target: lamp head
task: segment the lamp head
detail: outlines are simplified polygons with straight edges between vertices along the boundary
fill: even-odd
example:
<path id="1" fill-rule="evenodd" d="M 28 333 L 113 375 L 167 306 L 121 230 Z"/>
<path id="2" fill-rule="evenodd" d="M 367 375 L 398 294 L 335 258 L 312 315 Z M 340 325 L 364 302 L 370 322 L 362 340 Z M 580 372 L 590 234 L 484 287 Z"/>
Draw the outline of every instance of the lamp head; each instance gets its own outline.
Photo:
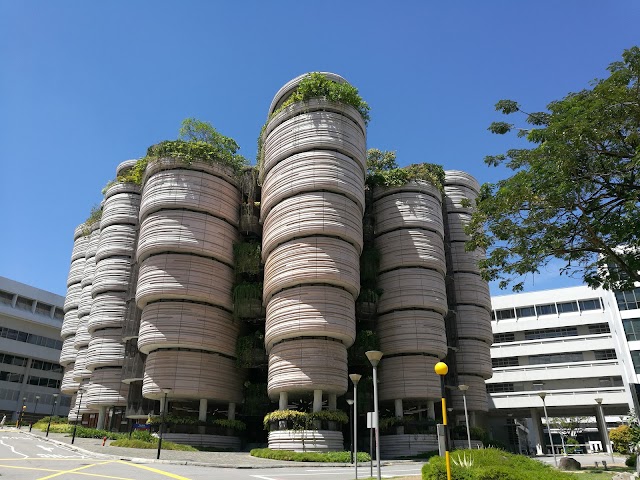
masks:
<path id="1" fill-rule="evenodd" d="M 458 386 L 459 390 L 463 391 L 461 392 L 466 392 L 469 388 L 469 386 L 467 385 L 462 384 Z"/>
<path id="2" fill-rule="evenodd" d="M 538 393 L 538 396 L 544 401 L 547 395 L 547 393 L 543 391 L 542 391 Z"/>
<path id="3" fill-rule="evenodd" d="M 359 374 L 349 374 L 349 378 L 350 378 L 353 384 L 357 386 L 362 376 Z"/>
<path id="4" fill-rule="evenodd" d="M 602 398 L 595 398 L 596 403 L 601 404 L 603 400 Z"/>
<path id="5" fill-rule="evenodd" d="M 366 351 L 365 354 L 372 365 L 372 366 L 376 367 L 380 361 L 383 355 L 384 354 L 380 351 Z"/>
<path id="6" fill-rule="evenodd" d="M 57 398 L 59 394 L 52 394 L 53 398 L 56 399 Z"/>
<path id="7" fill-rule="evenodd" d="M 38 400 L 40 399 L 40 396 L 35 396 L 35 399 Z"/>
<path id="8" fill-rule="evenodd" d="M 352 399 L 348 399 L 346 400 L 349 406 L 352 406 L 354 404 L 354 400 Z"/>
<path id="9" fill-rule="evenodd" d="M 160 390 L 166 395 L 167 395 L 173 390 L 170 388 L 164 388 Z"/>
<path id="10" fill-rule="evenodd" d="M 439 362 L 435 364 L 434 369 L 435 373 L 440 376 L 445 376 L 448 372 L 448 367 L 446 363 L 442 362 Z"/>

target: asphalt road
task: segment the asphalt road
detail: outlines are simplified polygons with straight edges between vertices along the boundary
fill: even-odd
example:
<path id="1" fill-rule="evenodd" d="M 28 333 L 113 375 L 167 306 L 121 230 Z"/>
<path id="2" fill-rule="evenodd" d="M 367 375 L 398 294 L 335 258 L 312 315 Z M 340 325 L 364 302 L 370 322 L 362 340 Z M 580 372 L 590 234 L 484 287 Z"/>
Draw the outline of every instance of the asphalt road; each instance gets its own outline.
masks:
<path id="1" fill-rule="evenodd" d="M 337 480 L 351 480 L 355 478 L 353 468 L 343 467 L 296 467 L 249 469 L 220 468 L 189 465 L 176 465 L 161 463 L 138 463 L 80 453 L 63 446 L 25 435 L 15 430 L 0 430 L 0 475 L 4 478 L 15 480 L 46 480 L 50 479 L 65 480 L 73 479 L 156 480 L 165 480 L 169 478 L 177 480 L 325 480 L 329 478 Z M 381 469 L 384 479 L 394 476 L 419 475 L 422 463 L 385 466 Z M 369 466 L 359 466 L 358 478 L 367 478 L 369 474 Z"/>

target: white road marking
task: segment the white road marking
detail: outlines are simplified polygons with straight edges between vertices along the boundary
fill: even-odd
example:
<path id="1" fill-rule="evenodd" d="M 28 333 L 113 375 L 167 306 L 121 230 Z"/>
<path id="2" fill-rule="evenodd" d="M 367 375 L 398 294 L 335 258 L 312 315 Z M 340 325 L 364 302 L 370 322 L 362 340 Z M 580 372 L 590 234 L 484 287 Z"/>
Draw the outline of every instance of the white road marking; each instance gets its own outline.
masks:
<path id="1" fill-rule="evenodd" d="M 252 477 L 257 478 L 264 480 L 277 480 L 270 477 L 263 476 L 257 475 L 251 475 Z"/>
<path id="2" fill-rule="evenodd" d="M 10 448 L 13 453 L 23 456 L 25 458 L 29 458 L 29 455 L 26 455 L 16 451 L 14 447 L 10 445 L 5 444 L 4 442 L 0 440 L 0 444 Z"/>
<path id="3" fill-rule="evenodd" d="M 54 448 L 41 445 L 36 445 L 37 447 L 49 452 L 52 452 Z"/>

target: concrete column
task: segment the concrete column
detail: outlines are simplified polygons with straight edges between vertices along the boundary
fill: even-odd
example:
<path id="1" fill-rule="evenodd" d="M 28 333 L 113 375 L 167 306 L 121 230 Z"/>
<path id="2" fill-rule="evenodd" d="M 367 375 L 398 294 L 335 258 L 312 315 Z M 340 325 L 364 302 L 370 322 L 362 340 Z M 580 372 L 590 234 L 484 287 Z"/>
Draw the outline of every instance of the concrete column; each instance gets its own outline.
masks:
<path id="1" fill-rule="evenodd" d="M 328 394 L 328 406 L 329 410 L 336 410 L 337 408 L 337 394 L 335 394 L 331 393 L 333 394 Z"/>
<path id="2" fill-rule="evenodd" d="M 469 426 L 472 427 L 477 427 L 477 421 L 476 412 L 474 411 L 470 411 L 468 412 L 469 422 Z"/>
<path id="3" fill-rule="evenodd" d="M 604 410 L 602 410 L 603 415 L 601 415 L 600 409 L 596 405 L 596 418 L 598 431 L 600 438 L 602 446 L 603 451 L 609 452 L 609 445 L 607 445 L 607 438 L 606 431 L 607 433 L 606 423 L 606 419 L 602 416 L 604 415 Z"/>
<path id="4" fill-rule="evenodd" d="M 427 417 L 435 420 L 435 402 L 430 400 L 428 401 L 427 402 Z"/>
<path id="5" fill-rule="evenodd" d="M 322 395 L 323 391 L 321 390 L 314 390 L 313 408 L 313 412 L 317 412 L 322 410 Z"/>
<path id="6" fill-rule="evenodd" d="M 280 392 L 279 397 L 279 410 L 287 410 L 288 406 L 288 393 L 286 392 Z"/>
<path id="7" fill-rule="evenodd" d="M 99 409 L 97 423 L 96 428 L 99 429 L 104 429 L 107 410 L 107 406 L 100 406 Z"/>
<path id="8" fill-rule="evenodd" d="M 202 421 L 206 421 L 206 419 L 208 403 L 207 399 L 200 399 L 199 406 L 199 420 Z"/>
<path id="9" fill-rule="evenodd" d="M 235 416 L 236 404 L 232 402 L 231 401 L 228 405 L 228 414 L 227 416 L 228 420 L 235 420 Z"/>
<path id="10" fill-rule="evenodd" d="M 165 397 L 163 396 L 159 399 L 160 405 L 160 415 L 162 415 L 165 410 Z M 168 405 L 168 400 L 167 403 Z"/>
<path id="11" fill-rule="evenodd" d="M 544 446 L 545 446 L 544 435 L 541 419 L 540 412 L 535 408 L 531 408 L 530 411 L 532 427 L 529 433 L 529 437 L 531 444 L 531 446 L 534 447 L 537 455 L 543 455 L 545 451 Z M 533 452 L 533 448 L 531 449 Z"/>
<path id="12" fill-rule="evenodd" d="M 403 418 L 403 400 L 401 399 L 396 399 L 394 400 L 395 412 L 395 417 L 399 418 Z M 398 426 L 396 429 L 396 434 L 400 435 L 404 434 L 404 426 Z"/>

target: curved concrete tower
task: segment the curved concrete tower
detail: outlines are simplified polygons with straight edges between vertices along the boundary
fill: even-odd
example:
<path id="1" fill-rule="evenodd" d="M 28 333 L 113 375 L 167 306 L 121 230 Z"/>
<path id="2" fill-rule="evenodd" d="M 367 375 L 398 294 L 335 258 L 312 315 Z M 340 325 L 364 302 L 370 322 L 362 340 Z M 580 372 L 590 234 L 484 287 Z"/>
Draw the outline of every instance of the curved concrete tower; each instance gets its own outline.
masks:
<path id="1" fill-rule="evenodd" d="M 190 164 L 164 157 L 149 164 L 144 177 L 140 214 L 140 230 L 136 254 L 139 267 L 136 296 L 137 305 L 142 311 L 137 347 L 147 355 L 142 392 L 145 398 L 162 399 L 167 388 L 170 400 L 194 401 L 203 418 L 209 402 L 233 409 L 242 401 L 242 379 L 235 366 L 235 347 L 239 326 L 232 318 L 233 244 L 238 238 L 237 229 L 240 205 L 240 197 L 235 178 L 227 167 L 195 162 Z"/>
<path id="2" fill-rule="evenodd" d="M 457 350 L 455 354 L 458 385 L 463 384 L 470 386 L 466 393 L 468 409 L 471 413 L 470 424 L 476 425 L 475 412 L 488 412 L 488 404 L 485 385 L 485 380 L 492 376 L 490 348 L 493 338 L 491 327 L 491 304 L 488 284 L 481 278 L 478 263 L 485 255 L 484 251 L 478 250 L 471 252 L 465 252 L 465 242 L 469 239 L 464 233 L 464 226 L 468 224 L 480 189 L 478 182 L 466 172 L 452 170 L 445 172 L 445 200 L 450 244 L 451 262 L 450 274 L 453 278 L 454 290 L 450 297 L 454 303 L 450 308 L 455 311 Z M 453 408 L 459 412 L 463 412 L 463 399 L 459 389 L 451 389 Z"/>
<path id="3" fill-rule="evenodd" d="M 74 340 L 74 346 L 77 352 L 73 378 L 76 382 L 87 383 L 91 376 L 91 371 L 87 369 L 87 363 L 88 347 L 91 337 L 88 331 L 88 322 L 91 310 L 92 302 L 91 291 L 96 267 L 95 256 L 99 242 L 100 234 L 100 225 L 98 221 L 93 224 L 84 227 L 88 239 L 85 254 L 85 263 L 83 277 L 81 283 L 82 288 L 78 310 L 78 326 Z M 81 410 L 81 413 L 89 413 L 88 407 L 85 407 L 86 403 L 86 394 L 83 397 L 83 407 L 85 411 Z M 75 414 L 76 410 L 72 410 Z"/>
<path id="4" fill-rule="evenodd" d="M 125 349 L 122 332 L 126 308 L 126 295 L 130 288 L 132 268 L 132 259 L 135 255 L 140 199 L 140 187 L 130 183 L 115 183 L 109 187 L 105 193 L 102 217 L 100 223 L 100 238 L 96 254 L 96 266 L 92 288 L 93 303 L 88 323 L 88 331 L 91 336 L 87 354 L 87 369 L 92 372 L 91 381 L 87 394 L 87 402 L 90 407 L 99 410 L 97 428 L 103 428 L 107 409 L 113 407 L 124 407 L 129 387 L 121 381 Z M 117 175 L 121 175 L 121 165 L 117 170 Z M 124 162 L 125 167 L 131 162 Z"/>
<path id="5" fill-rule="evenodd" d="M 375 245 L 380 254 L 380 272 L 377 286 L 384 292 L 379 301 L 377 330 L 381 349 L 384 353 L 380 366 L 380 402 L 393 401 L 396 417 L 402 417 L 405 409 L 422 407 L 432 411 L 434 402 L 440 399 L 440 381 L 434 370 L 434 365 L 447 354 L 447 343 L 444 317 L 448 310 L 445 280 L 446 266 L 441 193 L 437 187 L 424 181 L 415 181 L 399 187 L 376 187 L 373 194 L 376 223 Z M 388 456 L 400 449 L 410 450 L 409 437 L 399 430 L 397 435 L 381 437 L 381 445 Z"/>
<path id="6" fill-rule="evenodd" d="M 262 136 L 264 157 L 261 167 L 262 186 L 261 217 L 263 224 L 263 258 L 265 265 L 263 298 L 266 305 L 265 345 L 269 354 L 268 395 L 279 400 L 280 409 L 287 409 L 289 397 L 313 399 L 313 411 L 319 411 L 325 399 L 330 409 L 336 409 L 336 398 L 347 391 L 347 349 L 355 340 L 355 300 L 359 292 L 359 256 L 362 250 L 362 217 L 364 209 L 364 179 L 366 164 L 365 122 L 354 107 L 317 98 L 293 104 L 273 115 L 306 75 L 302 75 L 287 83 L 275 96 L 269 111 L 270 119 Z M 342 449 L 342 432 L 319 431 L 314 433 L 314 448 Z M 277 431 L 269 433 L 269 446 L 276 449 L 298 444 L 295 435 L 290 431 Z M 324 73 L 330 80 L 342 83 L 344 79 L 335 74 Z"/>
<path id="7" fill-rule="evenodd" d="M 86 250 L 89 239 L 83 235 L 83 224 L 77 227 L 74 232 L 74 244 L 71 259 L 71 264 L 67 281 L 67 292 L 63 309 L 65 314 L 61 331 L 61 336 L 63 340 L 63 345 L 60 357 L 60 363 L 64 368 L 64 373 L 61 385 L 61 393 L 68 395 L 74 395 L 80 386 L 79 382 L 74 380 L 74 371 L 76 358 L 75 335 L 79 325 L 78 308 L 82 289 L 81 284 L 84 272 Z"/>

